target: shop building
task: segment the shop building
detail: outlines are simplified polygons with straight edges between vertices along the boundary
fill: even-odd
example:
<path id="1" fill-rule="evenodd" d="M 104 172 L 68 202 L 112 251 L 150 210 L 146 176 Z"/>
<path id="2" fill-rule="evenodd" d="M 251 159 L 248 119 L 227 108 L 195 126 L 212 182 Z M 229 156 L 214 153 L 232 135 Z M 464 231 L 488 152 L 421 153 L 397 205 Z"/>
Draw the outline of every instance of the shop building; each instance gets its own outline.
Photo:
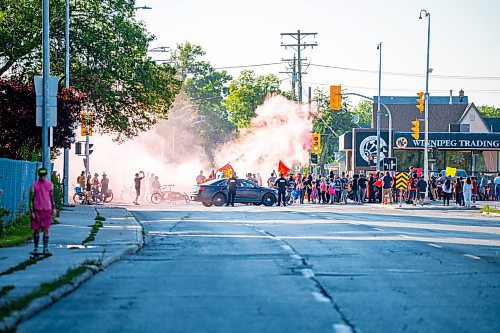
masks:
<path id="1" fill-rule="evenodd" d="M 469 174 L 483 173 L 488 174 L 498 173 L 500 169 L 500 118 L 483 118 L 474 103 L 470 103 L 462 90 L 458 96 L 431 96 L 429 100 L 429 171 L 439 172 L 447 167 L 452 167 L 465 170 Z M 423 120 L 425 114 L 417 109 L 417 96 L 381 96 L 381 103 L 385 104 L 392 116 L 392 141 L 389 140 L 389 117 L 385 108 L 381 106 L 381 158 L 392 157 L 397 157 L 397 169 L 401 171 L 408 170 L 410 166 L 423 168 L 424 154 L 424 122 L 420 121 L 419 139 L 416 139 L 411 135 L 415 133 L 413 122 L 418 119 Z M 377 119 L 376 115 L 377 103 L 373 103 L 372 113 L 372 129 L 356 129 L 341 136 L 339 142 L 339 150 L 346 153 L 345 166 L 348 171 L 374 171 L 376 164 L 377 138 L 376 133 Z M 390 142 L 393 149 L 389 151 Z"/>

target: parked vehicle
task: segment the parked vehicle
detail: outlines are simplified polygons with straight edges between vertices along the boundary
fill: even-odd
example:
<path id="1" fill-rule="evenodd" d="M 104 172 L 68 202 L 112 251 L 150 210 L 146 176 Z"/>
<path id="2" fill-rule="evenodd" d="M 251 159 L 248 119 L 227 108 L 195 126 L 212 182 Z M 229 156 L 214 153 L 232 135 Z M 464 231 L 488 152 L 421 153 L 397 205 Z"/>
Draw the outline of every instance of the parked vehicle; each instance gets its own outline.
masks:
<path id="1" fill-rule="evenodd" d="M 262 204 L 266 206 L 271 206 L 275 204 L 277 200 L 277 190 L 265 187 L 260 187 L 249 181 L 242 179 L 238 179 L 235 203 L 253 204 L 258 205 Z M 228 196 L 227 183 L 227 179 L 216 179 L 205 183 L 194 186 L 190 196 L 191 200 L 202 202 L 203 205 L 207 207 L 214 205 L 219 206 L 226 204 Z"/>

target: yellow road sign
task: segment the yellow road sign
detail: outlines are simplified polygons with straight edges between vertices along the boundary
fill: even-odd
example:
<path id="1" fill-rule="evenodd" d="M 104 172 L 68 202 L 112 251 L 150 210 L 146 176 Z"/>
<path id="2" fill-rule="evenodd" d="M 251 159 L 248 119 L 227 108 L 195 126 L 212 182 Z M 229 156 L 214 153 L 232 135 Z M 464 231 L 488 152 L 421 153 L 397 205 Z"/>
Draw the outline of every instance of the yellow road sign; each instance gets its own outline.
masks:
<path id="1" fill-rule="evenodd" d="M 396 188 L 399 190 L 403 190 L 408 188 L 408 184 L 409 176 L 407 173 L 401 172 L 396 174 Z"/>

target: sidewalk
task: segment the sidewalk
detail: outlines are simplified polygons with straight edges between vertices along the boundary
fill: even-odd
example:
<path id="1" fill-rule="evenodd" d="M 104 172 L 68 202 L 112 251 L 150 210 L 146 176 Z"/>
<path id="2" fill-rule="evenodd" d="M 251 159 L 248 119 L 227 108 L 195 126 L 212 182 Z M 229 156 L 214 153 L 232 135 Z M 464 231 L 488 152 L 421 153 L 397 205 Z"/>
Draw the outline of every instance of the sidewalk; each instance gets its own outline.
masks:
<path id="1" fill-rule="evenodd" d="M 62 285 L 63 290 L 45 297 L 43 301 L 37 299 L 30 303 L 27 309 L 11 313 L 10 317 L 0 318 L 0 331 L 9 328 L 42 308 L 46 307 L 74 289 L 100 269 L 104 268 L 127 255 L 135 252 L 141 248 L 143 243 L 142 230 L 141 226 L 127 210 L 122 208 L 111 208 L 80 205 L 67 208 L 60 213 L 59 224 L 51 226 L 49 248 L 52 256 L 34 263 L 29 261 L 29 254 L 33 249 L 32 243 L 14 247 L 0 249 L 0 289 L 5 290 L 12 289 L 4 295 L 0 295 L 0 307 L 38 290 L 41 284 L 53 281 L 65 275 L 68 270 L 91 262 L 90 269 L 69 284 Z M 82 246 L 82 241 L 88 238 L 98 212 L 104 217 L 103 227 L 98 230 L 94 240 Z M 27 268 L 6 274 L 8 270 L 14 268 L 23 262 L 28 264 Z"/>
<path id="2" fill-rule="evenodd" d="M 415 206 L 403 202 L 401 207 L 399 207 L 399 203 L 387 204 L 388 205 L 378 204 L 371 204 L 375 207 L 388 208 L 392 209 L 407 210 L 434 210 L 457 211 L 476 211 L 482 208 L 486 205 L 488 205 L 493 208 L 500 209 L 500 202 L 490 201 L 477 201 L 472 204 L 471 208 L 467 208 L 463 206 L 457 206 L 454 200 L 452 203 L 451 199 L 449 206 L 443 206 L 442 199 L 437 201 L 429 201 L 429 203 L 422 206 L 419 203 Z"/>

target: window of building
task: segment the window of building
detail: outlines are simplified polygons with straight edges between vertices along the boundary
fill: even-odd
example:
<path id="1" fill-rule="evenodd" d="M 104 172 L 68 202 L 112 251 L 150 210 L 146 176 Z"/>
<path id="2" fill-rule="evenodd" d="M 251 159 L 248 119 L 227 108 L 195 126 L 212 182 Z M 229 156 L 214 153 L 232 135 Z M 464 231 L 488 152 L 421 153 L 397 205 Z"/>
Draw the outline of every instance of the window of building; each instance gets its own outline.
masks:
<path id="1" fill-rule="evenodd" d="M 475 114 L 470 114 L 469 116 L 469 120 L 472 121 L 476 120 L 475 119 Z"/>

